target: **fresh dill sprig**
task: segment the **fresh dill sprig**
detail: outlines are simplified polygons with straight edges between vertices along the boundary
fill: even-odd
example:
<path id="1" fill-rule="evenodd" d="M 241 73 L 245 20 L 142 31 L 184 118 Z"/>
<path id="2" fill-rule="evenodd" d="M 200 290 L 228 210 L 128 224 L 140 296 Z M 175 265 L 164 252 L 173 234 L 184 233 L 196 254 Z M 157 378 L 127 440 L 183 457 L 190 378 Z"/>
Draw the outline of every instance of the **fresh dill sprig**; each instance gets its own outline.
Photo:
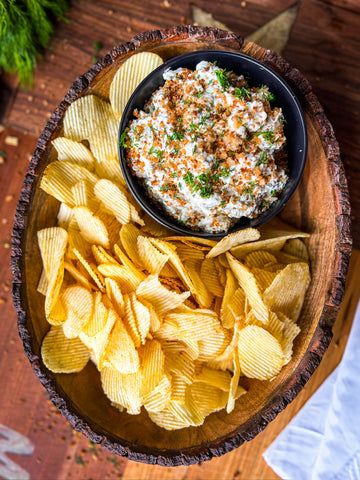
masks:
<path id="1" fill-rule="evenodd" d="M 223 90 L 227 90 L 229 88 L 230 84 L 226 70 L 222 69 L 217 69 L 215 72 L 215 74 L 220 85 L 223 89 Z"/>

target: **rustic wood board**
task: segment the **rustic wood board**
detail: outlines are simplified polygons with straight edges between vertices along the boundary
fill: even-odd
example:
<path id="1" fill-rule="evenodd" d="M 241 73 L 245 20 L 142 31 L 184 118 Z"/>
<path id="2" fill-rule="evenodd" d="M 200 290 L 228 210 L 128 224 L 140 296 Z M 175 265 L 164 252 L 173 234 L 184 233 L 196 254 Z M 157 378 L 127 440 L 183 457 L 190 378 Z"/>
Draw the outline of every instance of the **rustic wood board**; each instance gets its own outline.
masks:
<path id="1" fill-rule="evenodd" d="M 33 454 L 28 456 L 10 454 L 11 459 L 29 473 L 33 479 L 55 480 L 88 479 L 98 480 L 122 478 L 129 480 L 194 479 L 225 480 L 269 479 L 278 478 L 269 468 L 261 457 L 264 450 L 285 426 L 338 363 L 341 358 L 346 342 L 357 302 L 360 296 L 360 285 L 358 281 L 358 273 L 360 269 L 360 251 L 354 251 L 351 262 L 347 288 L 344 301 L 334 329 L 334 338 L 320 366 L 310 381 L 294 402 L 271 423 L 267 429 L 254 440 L 229 454 L 206 463 L 189 467 L 169 468 L 157 467 L 129 462 L 122 458 L 113 456 L 101 448 L 90 445 L 86 439 L 72 431 L 69 425 L 56 411 L 46 397 L 44 389 L 40 385 L 23 353 L 21 344 L 18 337 L 14 311 L 11 303 L 10 292 L 9 250 L 7 246 L 10 238 L 11 226 L 16 201 L 22 182 L 22 177 L 36 138 L 6 130 L 0 136 L 0 150 L 4 149 L 9 153 L 5 163 L 0 165 L 0 316 L 0 367 L 2 372 L 2 388 L 0 392 L 0 422 L 29 438 L 35 447 Z M 15 134 L 19 140 L 19 147 L 11 147 L 4 145 L 4 137 Z M 0 439 L 0 450 L 3 450 L 4 441 Z"/>

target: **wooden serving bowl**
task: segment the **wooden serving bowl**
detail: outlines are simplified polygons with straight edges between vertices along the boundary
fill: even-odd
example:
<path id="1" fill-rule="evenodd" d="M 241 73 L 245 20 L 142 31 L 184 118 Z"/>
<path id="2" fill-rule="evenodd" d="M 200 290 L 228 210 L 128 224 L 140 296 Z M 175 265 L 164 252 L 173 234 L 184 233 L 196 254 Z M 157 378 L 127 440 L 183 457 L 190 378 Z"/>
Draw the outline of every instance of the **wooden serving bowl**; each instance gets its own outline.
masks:
<path id="1" fill-rule="evenodd" d="M 300 72 L 275 53 L 248 42 L 235 34 L 211 28 L 181 26 L 170 29 L 150 31 L 137 36 L 130 42 L 119 45 L 75 82 L 46 125 L 40 136 L 26 175 L 15 218 L 12 249 L 13 293 L 20 335 L 27 355 L 37 376 L 47 390 L 51 399 L 74 428 L 82 432 L 94 442 L 100 443 L 111 451 L 138 461 L 172 466 L 196 463 L 228 452 L 256 436 L 298 394 L 318 365 L 332 337 L 332 328 L 343 294 L 351 247 L 349 197 L 338 146 L 333 130 L 308 82 Z M 55 157 L 50 141 L 61 133 L 63 115 L 69 104 L 80 96 L 92 93 L 107 98 L 111 81 L 119 65 L 136 51 L 153 51 L 166 59 L 178 54 L 200 49 L 223 49 L 243 52 L 262 61 L 280 74 L 293 88 L 301 102 L 305 113 L 309 139 L 308 158 L 303 178 L 299 187 L 281 214 L 282 219 L 295 226 L 311 233 L 308 246 L 310 252 L 312 281 L 307 293 L 300 320 L 301 332 L 295 342 L 293 359 L 272 382 L 248 381 L 249 392 L 237 400 L 235 410 L 229 415 L 223 411 L 208 416 L 203 426 L 171 432 L 164 430 L 152 423 L 144 412 L 138 416 L 131 416 L 112 407 L 102 391 L 99 373 L 91 362 L 80 374 L 53 374 L 46 369 L 40 357 L 41 342 L 49 327 L 44 316 L 44 297 L 36 291 L 41 271 L 41 260 L 37 244 L 36 231 L 55 224 L 58 202 L 39 189 L 39 180 L 46 165 Z"/>

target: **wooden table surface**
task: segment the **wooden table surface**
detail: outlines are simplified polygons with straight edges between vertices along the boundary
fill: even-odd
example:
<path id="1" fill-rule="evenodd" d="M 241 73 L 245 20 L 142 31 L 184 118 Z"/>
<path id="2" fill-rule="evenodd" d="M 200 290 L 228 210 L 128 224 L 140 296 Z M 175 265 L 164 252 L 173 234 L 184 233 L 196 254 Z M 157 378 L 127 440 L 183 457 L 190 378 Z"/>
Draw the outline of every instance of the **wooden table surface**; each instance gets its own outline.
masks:
<path id="1" fill-rule="evenodd" d="M 0 367 L 2 373 L 0 395 L 0 478 L 16 478 L 8 472 L 20 472 L 17 478 L 44 480 L 86 479 L 100 480 L 121 478 L 129 480 L 167 479 L 252 480 L 278 478 L 262 459 L 262 453 L 339 362 L 343 352 L 360 292 L 360 252 L 355 250 L 352 257 L 345 298 L 334 329 L 334 339 L 317 371 L 298 397 L 254 440 L 231 453 L 203 464 L 189 467 L 167 468 L 137 464 L 108 453 L 100 447 L 91 444 L 72 430 L 47 399 L 45 391 L 35 377 L 23 353 L 18 337 L 14 310 L 12 306 L 9 263 L 9 248 L 13 215 L 23 176 L 38 135 L 51 111 L 55 107 L 77 75 L 86 71 L 93 62 L 95 42 L 100 41 L 104 46 L 100 53 L 144 30 L 193 22 L 193 2 L 170 0 L 77 0 L 68 14 L 70 22 L 58 26 L 54 40 L 38 66 L 33 89 L 27 91 L 19 89 L 14 78 L 5 76 L 0 79 Z M 312 83 L 335 129 L 341 148 L 350 188 L 353 211 L 354 246 L 360 247 L 360 163 L 357 158 L 360 154 L 360 56 L 360 5 L 358 0 L 336 0 L 326 1 L 300 0 L 286 17 L 289 37 L 284 39 L 283 55 L 306 74 Z M 295 4 L 293 0 L 223 0 L 219 1 L 195 0 L 194 4 L 236 32 L 247 36 Z M 14 137 L 16 145 L 9 145 L 9 137 Z"/>

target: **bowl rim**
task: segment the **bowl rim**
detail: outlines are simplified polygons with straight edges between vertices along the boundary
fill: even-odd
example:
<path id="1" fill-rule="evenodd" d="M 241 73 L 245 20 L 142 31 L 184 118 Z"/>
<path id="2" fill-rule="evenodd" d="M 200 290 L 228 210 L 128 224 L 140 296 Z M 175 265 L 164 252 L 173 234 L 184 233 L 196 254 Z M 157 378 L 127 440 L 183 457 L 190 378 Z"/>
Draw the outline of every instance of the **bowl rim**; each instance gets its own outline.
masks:
<path id="1" fill-rule="evenodd" d="M 294 91 L 285 80 L 270 67 L 264 63 L 244 53 L 226 50 L 202 49 L 171 57 L 147 75 L 139 84 L 131 95 L 125 107 L 120 119 L 118 131 L 118 152 L 121 170 L 127 186 L 133 197 L 143 210 L 155 221 L 161 225 L 173 231 L 177 234 L 219 240 L 229 234 L 247 228 L 256 228 L 267 223 L 282 211 L 296 190 L 302 178 L 307 158 L 308 142 L 308 136 L 302 107 Z M 138 178 L 131 173 L 126 158 L 126 149 L 121 145 L 120 138 L 127 127 L 138 95 L 142 90 L 160 71 L 177 67 L 179 61 L 200 57 L 204 54 L 232 58 L 235 64 L 240 58 L 247 63 L 254 64 L 260 70 L 266 70 L 281 87 L 281 94 L 283 98 L 287 97 L 292 104 L 295 111 L 293 115 L 297 120 L 297 132 L 300 138 L 299 142 L 303 149 L 297 152 L 296 162 L 300 166 L 298 174 L 292 179 L 290 186 L 273 205 L 257 217 L 249 220 L 245 225 L 239 225 L 237 221 L 228 231 L 217 233 L 193 230 L 187 226 L 183 226 L 169 216 L 147 197 L 146 191 L 143 195 L 138 192 L 136 187 L 139 183 Z M 157 90 L 158 86 L 153 92 Z"/>
<path id="2" fill-rule="evenodd" d="M 180 450 L 162 451 L 139 449 L 123 440 L 105 435 L 97 424 L 82 416 L 70 398 L 66 396 L 52 374 L 46 368 L 34 349 L 32 341 L 31 322 L 27 302 L 25 268 L 27 221 L 37 180 L 42 170 L 42 159 L 54 134 L 58 133 L 65 113 L 70 104 L 88 91 L 89 86 L 102 69 L 107 68 L 119 58 L 125 58 L 137 51 L 151 50 L 161 44 L 171 44 L 185 39 L 189 42 L 216 42 L 220 45 L 239 50 L 248 46 L 241 35 L 211 27 L 201 27 L 190 25 L 179 25 L 168 29 L 146 31 L 134 37 L 130 42 L 122 43 L 115 47 L 75 81 L 48 121 L 39 137 L 25 176 L 21 193 L 17 204 L 12 235 L 11 254 L 12 285 L 13 301 L 17 316 L 18 331 L 26 355 L 37 377 L 49 394 L 50 399 L 72 426 L 92 441 L 102 445 L 111 452 L 139 462 L 168 466 L 189 465 L 228 453 L 256 436 L 296 397 L 316 369 L 331 340 L 332 334 L 331 330 L 344 293 L 346 275 L 352 246 L 349 194 L 338 145 L 333 129 L 309 83 L 302 73 L 287 62 L 278 54 L 269 50 L 262 49 L 266 54 L 266 61 L 282 73 L 300 94 L 319 134 L 329 164 L 336 207 L 336 243 L 332 277 L 316 329 L 303 358 L 290 377 L 268 401 L 266 405 L 242 426 L 237 428 L 231 433 L 212 442 Z"/>

